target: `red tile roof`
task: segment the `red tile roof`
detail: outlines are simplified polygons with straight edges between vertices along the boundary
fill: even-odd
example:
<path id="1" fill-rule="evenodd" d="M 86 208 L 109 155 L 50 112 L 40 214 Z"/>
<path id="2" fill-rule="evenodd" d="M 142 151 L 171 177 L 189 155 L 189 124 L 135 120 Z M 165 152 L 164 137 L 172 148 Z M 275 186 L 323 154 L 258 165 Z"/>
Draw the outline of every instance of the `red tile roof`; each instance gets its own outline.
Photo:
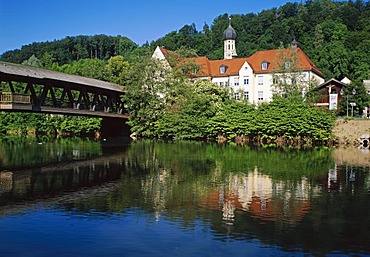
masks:
<path id="1" fill-rule="evenodd" d="M 289 58 L 291 61 L 293 58 L 293 50 L 291 49 L 285 49 L 281 50 L 277 49 L 275 50 L 269 50 L 259 51 L 255 53 L 251 56 L 247 58 L 237 58 L 225 60 L 210 60 L 206 57 L 187 58 L 187 60 L 195 62 L 199 67 L 200 65 L 200 70 L 197 74 L 198 77 L 222 77 L 227 76 L 238 75 L 242 66 L 246 61 L 250 65 L 254 72 L 255 73 L 264 73 L 279 72 L 279 60 L 283 58 Z M 324 75 L 301 49 L 297 47 L 296 51 L 297 55 L 295 58 L 297 59 L 297 69 L 304 71 L 312 71 L 324 78 Z M 162 53 L 166 56 L 172 52 L 160 46 Z M 226 72 L 222 74 L 220 72 L 220 68 L 221 64 L 227 66 Z M 267 60 L 268 64 L 267 70 L 262 70 L 262 62 Z"/>
<path id="2" fill-rule="evenodd" d="M 297 54 L 296 57 L 293 57 L 293 49 L 285 49 L 281 50 L 277 49 L 273 50 L 258 51 L 248 58 L 248 62 L 251 66 L 255 73 L 266 73 L 275 72 L 279 71 L 280 67 L 279 68 L 279 63 L 282 58 L 289 58 L 291 61 L 293 58 L 297 58 L 296 68 L 303 71 L 312 71 L 323 77 L 324 75 L 315 65 L 303 51 L 299 48 L 297 48 L 296 51 Z M 267 70 L 262 70 L 262 62 L 266 60 L 269 64 Z"/>
<path id="3" fill-rule="evenodd" d="M 163 47 L 160 47 L 161 52 L 162 52 L 165 57 L 169 55 L 168 54 L 172 51 L 170 51 Z"/>

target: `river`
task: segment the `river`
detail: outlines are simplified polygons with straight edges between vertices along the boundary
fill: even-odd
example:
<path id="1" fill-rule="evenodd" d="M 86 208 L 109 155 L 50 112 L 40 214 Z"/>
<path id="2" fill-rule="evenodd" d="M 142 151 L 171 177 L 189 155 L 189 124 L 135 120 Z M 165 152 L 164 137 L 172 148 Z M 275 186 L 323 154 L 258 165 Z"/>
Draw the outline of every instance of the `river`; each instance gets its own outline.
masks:
<path id="1" fill-rule="evenodd" d="M 370 256 L 370 154 L 368 149 L 340 149 L 321 147 L 303 149 L 266 147 L 255 147 L 196 142 L 133 141 L 123 138 L 108 138 L 100 141 L 86 138 L 60 138 L 56 139 L 12 136 L 0 138 L 0 256 L 246 256 Z"/>

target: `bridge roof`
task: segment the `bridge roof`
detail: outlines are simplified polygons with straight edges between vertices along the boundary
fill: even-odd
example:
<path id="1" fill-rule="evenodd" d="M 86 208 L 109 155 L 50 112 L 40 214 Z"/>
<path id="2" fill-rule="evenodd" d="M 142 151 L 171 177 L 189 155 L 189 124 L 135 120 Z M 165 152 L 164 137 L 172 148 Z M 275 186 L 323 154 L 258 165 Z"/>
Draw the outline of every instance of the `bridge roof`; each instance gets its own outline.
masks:
<path id="1" fill-rule="evenodd" d="M 124 87 L 120 85 L 104 81 L 60 72 L 38 68 L 30 66 L 23 65 L 5 62 L 0 62 L 0 80 L 4 77 L 8 78 L 10 81 L 17 77 L 16 81 L 22 81 L 28 83 L 44 84 L 49 83 L 53 83 L 53 86 L 64 85 L 68 84 L 74 87 L 88 86 L 100 90 L 105 90 L 112 91 L 116 93 L 123 93 Z"/>

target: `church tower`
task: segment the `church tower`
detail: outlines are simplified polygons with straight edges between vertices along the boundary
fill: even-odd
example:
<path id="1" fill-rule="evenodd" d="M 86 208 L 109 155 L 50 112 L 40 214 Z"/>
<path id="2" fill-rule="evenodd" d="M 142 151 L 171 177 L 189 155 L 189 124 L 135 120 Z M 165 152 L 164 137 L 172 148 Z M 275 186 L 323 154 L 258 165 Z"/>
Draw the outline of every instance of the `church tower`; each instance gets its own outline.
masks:
<path id="1" fill-rule="evenodd" d="M 231 59 L 237 57 L 235 42 L 237 36 L 235 31 L 231 26 L 231 18 L 229 18 L 229 25 L 227 29 L 225 30 L 223 35 L 224 37 L 224 59 Z"/>

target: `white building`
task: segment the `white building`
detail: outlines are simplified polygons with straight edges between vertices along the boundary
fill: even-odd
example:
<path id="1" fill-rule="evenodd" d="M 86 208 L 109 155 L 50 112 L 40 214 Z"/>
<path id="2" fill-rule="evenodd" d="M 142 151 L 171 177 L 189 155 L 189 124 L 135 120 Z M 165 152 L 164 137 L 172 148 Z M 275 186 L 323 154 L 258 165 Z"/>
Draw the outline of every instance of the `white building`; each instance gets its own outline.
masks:
<path id="1" fill-rule="evenodd" d="M 198 71 L 191 75 L 198 79 L 208 79 L 219 86 L 229 87 L 236 99 L 241 99 L 248 100 L 252 103 L 257 103 L 263 101 L 271 101 L 273 93 L 278 91 L 273 85 L 274 80 L 287 72 L 281 70 L 288 70 L 294 62 L 295 68 L 295 74 L 299 73 L 298 78 L 303 87 L 302 91 L 306 91 L 305 88 L 312 84 L 319 85 L 324 82 L 324 75 L 314 64 L 304 52 L 297 46 L 297 42 L 294 40 L 290 49 L 281 49 L 258 51 L 251 56 L 246 58 L 236 58 L 236 33 L 229 23 L 229 27 L 224 32 L 224 60 L 210 60 L 206 57 L 188 58 L 200 67 Z M 162 47 L 157 47 L 153 54 L 153 58 L 165 61 L 170 51 Z"/>
<path id="2" fill-rule="evenodd" d="M 363 80 L 363 82 L 365 89 L 368 95 L 369 94 L 370 96 L 370 80 Z"/>

